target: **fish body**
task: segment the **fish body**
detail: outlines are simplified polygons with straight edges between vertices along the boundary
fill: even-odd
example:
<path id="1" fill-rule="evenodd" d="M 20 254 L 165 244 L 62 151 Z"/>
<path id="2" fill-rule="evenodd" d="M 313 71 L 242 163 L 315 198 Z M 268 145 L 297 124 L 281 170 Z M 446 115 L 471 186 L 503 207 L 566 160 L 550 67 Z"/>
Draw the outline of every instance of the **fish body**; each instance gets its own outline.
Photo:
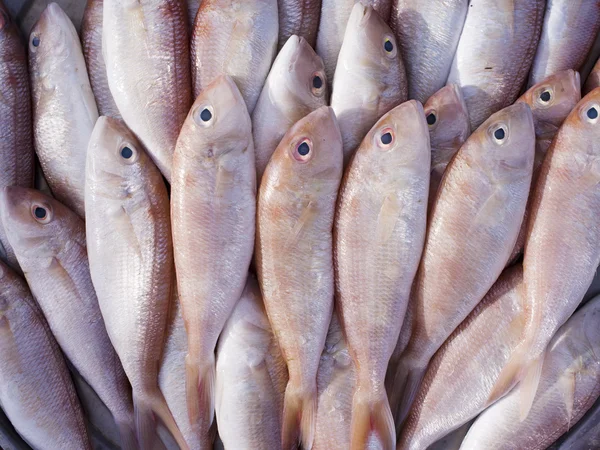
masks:
<path id="1" fill-rule="evenodd" d="M 85 161 L 88 143 L 98 115 L 98 111 L 90 84 L 78 34 L 70 19 L 56 3 L 50 3 L 32 30 L 29 40 L 29 64 L 32 90 L 33 128 L 35 149 L 46 179 L 54 196 L 60 201 L 79 215 L 84 218 Z"/>
<path id="2" fill-rule="evenodd" d="M 471 122 L 471 128 L 474 130 L 495 112 L 513 103 L 517 98 L 529 72 L 536 51 L 541 29 L 545 4 L 545 0 L 471 0 L 464 26 L 456 51 L 447 82 L 457 84 L 462 87 Z"/>
<path id="3" fill-rule="evenodd" d="M 25 282 L 0 260 L 0 359 L 0 402 L 9 419 L 27 443 L 37 449 L 48 450 L 59 448 L 67 448 L 77 450 L 92 450 L 86 430 L 83 413 L 63 356 L 39 307 L 31 295 Z"/>
<path id="4" fill-rule="evenodd" d="M 185 0 L 144 0 L 140 1 L 124 0 L 104 0 L 103 27 L 103 51 L 109 88 L 125 123 L 138 138 L 165 177 L 170 182 L 172 157 L 179 132 L 192 102 L 187 14 Z"/>
<path id="5" fill-rule="evenodd" d="M 583 88 L 583 94 L 585 95 L 590 92 L 594 89 L 600 86 L 600 58 L 594 66 L 587 78 Z"/>
<path id="6" fill-rule="evenodd" d="M 407 68 L 408 88 L 408 98 L 417 100 L 423 103 L 445 85 L 464 24 L 469 2 L 468 0 L 395 0 L 393 4 L 390 25 L 396 36 L 397 41 Z"/>
<path id="7" fill-rule="evenodd" d="M 552 450 L 587 450 L 595 448 L 600 444 L 600 426 L 599 409 L 600 401 L 597 400 L 596 402 L 581 419 L 564 434 L 559 440 L 548 448 Z"/>
<path id="8" fill-rule="evenodd" d="M 324 72 L 323 62 L 304 38 L 293 35 L 288 40 L 277 56 L 272 66 L 252 115 L 253 135 L 256 155 L 257 179 L 260 180 L 263 172 L 277 146 L 287 131 L 292 125 L 312 111 L 326 104 L 327 92 L 327 79 Z"/>
<path id="9" fill-rule="evenodd" d="M 108 83 L 106 66 L 102 52 L 103 8 L 103 0 L 88 0 L 85 9 L 81 25 L 81 41 L 84 55 L 88 71 L 90 84 L 93 91 L 97 106 L 99 115 L 115 117 L 120 119 L 121 116 L 110 90 Z"/>
<path id="10" fill-rule="evenodd" d="M 277 148 L 264 173 L 259 192 L 257 210 L 256 267 L 268 317 L 288 368 L 289 380 L 285 394 L 283 415 L 282 448 L 289 449 L 300 435 L 304 447 L 311 448 L 314 436 L 317 401 L 317 371 L 333 308 L 334 281 L 332 247 L 332 231 L 336 198 L 342 174 L 342 148 L 340 132 L 332 108 L 321 107 L 297 122 L 286 134 Z"/>
<path id="11" fill-rule="evenodd" d="M 132 132 L 119 120 L 102 116 L 97 123 L 90 141 L 86 171 L 86 227 L 87 247 L 91 276 L 108 334 L 132 386 L 134 408 L 139 445 L 146 449 L 154 439 L 155 419 L 161 421 L 183 450 L 188 448 L 175 423 L 158 385 L 157 377 L 162 353 L 171 298 L 174 271 L 168 194 L 161 174 Z"/>
<path id="12" fill-rule="evenodd" d="M 236 83 L 246 103 L 249 113 L 252 114 L 276 54 L 279 26 L 277 0 L 257 0 L 249 2 L 240 2 L 232 0 L 203 0 L 197 15 L 191 39 L 191 60 L 194 98 L 198 96 L 200 92 L 222 74 L 229 75 Z"/>
<path id="13" fill-rule="evenodd" d="M 287 379 L 287 370 L 266 315 L 259 288 L 255 277 L 250 275 L 244 291 L 232 314 L 228 320 L 219 341 L 216 368 L 216 415 L 220 436 L 227 449 L 261 449 L 268 450 L 281 448 L 281 422 L 283 410 L 283 401 Z"/>
<path id="14" fill-rule="evenodd" d="M 463 450 L 484 448 L 503 449 L 544 450 L 579 420 L 594 403 L 600 395 L 600 336 L 600 301 L 596 298 L 578 311 L 560 328 L 550 342 L 542 364 L 539 387 L 535 396 L 531 410 L 525 420 L 520 420 L 520 385 L 481 414 L 471 427 L 461 446 Z"/>
<path id="15" fill-rule="evenodd" d="M 344 161 L 347 165 L 352 153 L 356 150 L 367 133 L 380 117 L 393 108 L 406 100 L 407 94 L 406 74 L 401 55 L 394 36 L 389 27 L 372 7 L 365 6 L 358 2 L 353 7 L 346 29 L 336 68 L 331 99 L 331 105 L 338 120 L 343 139 Z"/>
<path id="16" fill-rule="evenodd" d="M 311 47 L 315 46 L 321 11 L 321 0 L 278 0 L 279 30 L 279 40 L 278 49 L 281 49 L 287 41 L 293 34 L 304 38 Z"/>
<path id="17" fill-rule="evenodd" d="M 579 71 L 594 43 L 597 34 L 600 29 L 600 2 L 596 0 L 548 0 L 544 17 L 540 40 L 530 73 L 529 86 L 539 83 L 549 76 L 561 71 L 569 69 Z"/>
<path id="18" fill-rule="evenodd" d="M 200 6 L 202 0 L 187 0 L 188 12 L 188 19 L 190 35 L 192 32 L 196 16 Z"/>

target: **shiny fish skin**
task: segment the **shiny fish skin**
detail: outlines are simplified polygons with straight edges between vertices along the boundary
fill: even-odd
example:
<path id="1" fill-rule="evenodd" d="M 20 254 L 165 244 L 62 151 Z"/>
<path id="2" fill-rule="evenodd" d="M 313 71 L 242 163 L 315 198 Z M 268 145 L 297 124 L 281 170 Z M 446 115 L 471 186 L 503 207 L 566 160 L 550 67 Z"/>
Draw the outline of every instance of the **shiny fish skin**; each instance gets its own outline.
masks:
<path id="1" fill-rule="evenodd" d="M 600 301 L 597 297 L 572 316 L 557 332 L 549 344 L 543 364 L 540 383 L 531 411 L 524 421 L 519 420 L 520 386 L 486 410 L 474 423 L 461 446 L 461 450 L 490 449 L 498 449 L 541 450 L 545 449 L 579 420 L 593 404 L 600 394 L 600 326 Z"/>
<path id="2" fill-rule="evenodd" d="M 594 89 L 600 86 L 600 58 L 594 66 L 591 72 L 586 80 L 585 84 L 583 88 L 583 95 L 586 95 Z"/>
<path id="3" fill-rule="evenodd" d="M 315 49 L 317 53 L 324 61 L 326 75 L 330 86 L 333 80 L 338 58 L 345 32 L 347 23 L 356 0 L 322 0 L 321 9 L 321 17 L 325 17 L 328 19 L 320 21 L 317 36 Z M 375 9 L 386 23 L 390 14 L 391 0 L 360 0 L 364 5 L 371 6 Z"/>
<path id="4" fill-rule="evenodd" d="M 191 60 L 194 97 L 198 96 L 200 92 L 220 75 L 225 74 L 231 76 L 237 85 L 246 103 L 249 113 L 252 114 L 276 53 L 278 34 L 277 0 L 255 0 L 248 2 L 239 2 L 235 0 L 203 0 L 197 15 L 191 39 Z"/>
<path id="5" fill-rule="evenodd" d="M 315 46 L 321 11 L 321 0 L 278 0 L 279 30 L 279 38 L 278 49 L 281 49 L 287 41 L 293 34 L 304 38 L 313 47 Z"/>
<path id="6" fill-rule="evenodd" d="M 316 379 L 320 356 L 324 345 L 333 307 L 334 281 L 332 249 L 332 231 L 335 204 L 342 173 L 342 146 L 340 132 L 332 108 L 321 107 L 299 121 L 288 131 L 276 150 L 264 174 L 259 191 L 257 210 L 256 267 L 268 317 L 287 365 L 290 379 L 286 388 L 283 417 L 282 447 L 287 450 L 292 447 L 298 436 L 306 448 L 311 448 L 315 430 L 317 395 Z M 305 142 L 309 147 L 309 152 L 303 157 L 298 149 Z"/>
<path id="7" fill-rule="evenodd" d="M 93 91 L 98 109 L 99 115 L 114 117 L 120 119 L 121 116 L 109 88 L 106 67 L 102 51 L 103 8 L 103 0 L 88 0 L 85 9 L 81 25 L 81 42 L 89 76 L 89 80 Z"/>
<path id="8" fill-rule="evenodd" d="M 548 450 L 588 450 L 597 447 L 600 440 L 600 410 L 599 408 L 600 402 L 598 399 L 596 402 L 580 420 L 573 426 L 554 444 Z"/>
<path id="9" fill-rule="evenodd" d="M 483 299 L 447 340 L 432 359 L 398 441 L 397 450 L 426 448 L 473 418 L 485 408 L 491 388 L 490 380 L 494 380 L 519 342 L 522 320 L 523 270 L 520 264 L 506 270 Z"/>
<path id="10" fill-rule="evenodd" d="M 137 449 L 130 386 L 117 355 L 108 337 L 89 272 L 85 236 L 85 225 L 81 218 L 57 201 L 35 190 L 17 187 L 6 187 L 0 195 L 1 216 L 8 235 L 35 299 L 40 306 L 53 333 L 67 358 L 110 410 L 121 433 L 122 446 L 127 449 Z M 46 217 L 42 220 L 33 215 L 37 207 L 46 211 Z"/>
<path id="11" fill-rule="evenodd" d="M 154 417 L 163 423 L 183 450 L 188 448 L 175 423 L 157 383 L 157 379 L 172 292 L 174 266 L 169 213 L 169 200 L 162 176 L 131 131 L 119 120 L 102 116 L 97 123 L 90 141 L 86 170 L 86 228 L 88 255 L 91 275 L 108 334 L 132 386 L 134 407 L 139 443 L 145 449 L 155 437 L 150 435 L 156 427 Z M 122 154 L 124 147 L 131 151 Z"/>
<path id="12" fill-rule="evenodd" d="M 195 21 L 196 16 L 200 6 L 202 2 L 202 0 L 187 0 L 188 12 L 188 18 L 189 28 L 188 28 L 191 35 Z"/>
<path id="13" fill-rule="evenodd" d="M 314 51 L 304 38 L 292 35 L 277 56 L 269 74 L 252 115 L 253 135 L 256 156 L 257 178 L 259 182 L 273 152 L 289 128 L 300 119 L 319 107 L 326 105 L 327 93 L 327 83 L 322 60 Z M 317 88 L 313 85 L 315 77 L 321 78 L 321 87 Z"/>
<path id="14" fill-rule="evenodd" d="M 464 26 L 447 82 L 457 84 L 462 87 L 471 122 L 471 129 L 475 129 L 495 112 L 511 104 L 516 100 L 529 72 L 537 46 L 542 25 L 545 0 L 471 0 Z"/>
<path id="15" fill-rule="evenodd" d="M 428 208 L 431 210 L 443 175 L 450 161 L 466 140 L 471 133 L 469 118 L 462 91 L 457 85 L 449 85 L 442 88 L 429 98 L 424 106 L 424 113 L 429 121 L 431 116 L 435 117 L 435 123 L 429 125 L 431 152 L 431 169 Z"/>
<path id="16" fill-rule="evenodd" d="M 32 187 L 34 173 L 34 163 L 31 103 L 29 79 L 26 53 L 17 26 L 12 20 L 4 4 L 0 0 L 0 96 L 1 100 L 0 105 L 0 159 L 0 189 L 6 186 L 15 185 L 26 187 Z M 19 268 L 14 253 L 7 240 L 0 222 L 0 257 L 4 258 L 13 268 Z"/>
<path id="17" fill-rule="evenodd" d="M 212 421 L 214 409 L 214 353 L 218 337 L 244 288 L 254 248 L 256 197 L 256 172 L 251 123 L 244 100 L 232 79 L 225 75 L 218 78 L 203 90 L 194 103 L 181 131 L 174 154 L 171 208 L 178 292 L 188 336 L 188 354 L 186 358 L 188 405 L 191 421 L 195 422 L 199 415 Z M 205 110 L 212 114 L 207 122 L 202 118 Z"/>
<path id="18" fill-rule="evenodd" d="M 596 0 L 548 0 L 538 48 L 533 63 L 529 80 L 529 86 L 540 82 L 549 76 L 567 69 L 579 70 L 583 64 L 593 44 L 600 27 L 600 2 Z"/>
<path id="19" fill-rule="evenodd" d="M 285 388 L 288 380 L 286 366 L 271 329 L 264 307 L 256 278 L 250 274 L 244 291 L 221 335 L 217 352 L 216 375 L 216 416 L 219 427 L 219 434 L 227 450 L 239 449 L 268 450 L 281 448 L 281 423 Z"/>
<path id="20" fill-rule="evenodd" d="M 335 236 L 336 303 L 340 309 L 340 317 L 351 355 L 357 368 L 357 385 L 353 399 L 351 448 L 358 449 L 365 445 L 371 428 L 378 434 L 387 449 L 396 443 L 392 417 L 384 385 L 386 368 L 397 341 L 409 298 L 412 282 L 418 267 L 425 238 L 431 152 L 427 125 L 421 104 L 416 101 L 409 101 L 395 108 L 379 120 L 366 136 L 346 171 L 339 196 L 334 232 Z M 383 143 L 383 135 L 392 133 L 391 143 Z"/>
<path id="21" fill-rule="evenodd" d="M 358 147 L 366 134 L 382 115 L 406 100 L 407 92 L 405 71 L 401 55 L 392 32 L 373 8 L 356 3 L 349 18 L 334 77 L 331 104 L 338 120 L 343 140 L 344 163 L 347 164 L 352 154 Z M 391 53 L 385 50 L 386 43 L 391 44 L 392 48 Z"/>
<path id="22" fill-rule="evenodd" d="M 516 241 L 521 224 L 530 188 L 534 155 L 535 136 L 530 108 L 521 102 L 502 110 L 492 116 L 470 136 L 448 166 L 429 219 L 427 238 L 411 302 L 414 318 L 410 341 L 400 360 L 393 391 L 402 396 L 399 420 L 404 420 L 430 359 L 451 333 L 468 315 L 492 286 L 506 264 Z M 501 128 L 504 132 L 501 139 L 494 136 Z"/>
<path id="23" fill-rule="evenodd" d="M 84 416 L 63 356 L 49 328 L 41 311 L 29 292 L 26 283 L 4 264 L 0 260 L 0 359 L 0 400 L 7 415 L 20 434 L 29 444 L 40 450 L 53 450 L 57 448 L 67 448 L 75 450 L 91 450 L 85 426 Z"/>
<path id="24" fill-rule="evenodd" d="M 47 181 L 55 197 L 83 218 L 85 214 L 84 207 L 85 166 L 87 147 L 92 131 L 98 116 L 97 108 L 90 84 L 78 35 L 70 19 L 56 3 L 50 3 L 32 30 L 29 40 L 29 64 L 32 90 L 33 128 L 35 149 Z"/>
<path id="25" fill-rule="evenodd" d="M 170 181 L 172 157 L 179 132 L 191 104 L 191 87 L 187 14 L 185 0 L 142 0 L 135 2 L 128 0 L 104 0 L 103 46 L 109 86 L 121 115 L 129 128 L 134 132 L 164 176 Z"/>
<path id="26" fill-rule="evenodd" d="M 406 66 L 408 82 L 408 98 L 424 102 L 445 85 L 464 24 L 468 7 L 469 0 L 395 0 L 393 4 L 390 25 L 396 36 Z"/>

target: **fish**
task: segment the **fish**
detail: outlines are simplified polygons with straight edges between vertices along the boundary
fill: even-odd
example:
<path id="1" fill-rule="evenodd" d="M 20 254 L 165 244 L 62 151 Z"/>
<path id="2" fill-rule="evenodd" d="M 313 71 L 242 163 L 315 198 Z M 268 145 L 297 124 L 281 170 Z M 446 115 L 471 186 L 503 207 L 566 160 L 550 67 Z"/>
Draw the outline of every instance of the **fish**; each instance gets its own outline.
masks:
<path id="1" fill-rule="evenodd" d="M 598 446 L 600 441 L 600 429 L 599 410 L 600 400 L 597 400 L 595 404 L 588 410 L 586 414 L 559 439 L 551 446 L 547 448 L 550 450 L 585 450 L 592 449 Z"/>
<path id="2" fill-rule="evenodd" d="M 340 51 L 333 82 L 331 105 L 336 115 L 341 130 L 343 141 L 344 163 L 346 165 L 364 137 L 381 116 L 407 99 L 407 87 L 405 70 L 395 37 L 388 26 L 373 8 L 365 6 L 358 2 L 353 6 Z"/>
<path id="3" fill-rule="evenodd" d="M 581 99 L 580 78 L 578 72 L 570 69 L 556 73 L 527 90 L 517 101 L 527 103 L 532 111 L 536 136 L 536 146 L 532 182 L 530 192 L 530 203 L 531 201 L 531 194 L 536 186 L 539 174 L 539 169 L 552 142 L 559 128 L 570 112 Z M 526 238 L 529 213 L 529 204 L 524 217 L 518 238 L 509 261 L 509 265 L 521 256 Z"/>
<path id="4" fill-rule="evenodd" d="M 598 59 L 592 70 L 588 76 L 583 87 L 583 94 L 586 95 L 593 90 L 598 87 L 600 87 L 600 59 Z"/>
<path id="5" fill-rule="evenodd" d="M 333 80 L 338 58 L 345 32 L 347 23 L 356 0 L 321 0 L 321 17 L 326 17 L 319 24 L 315 47 L 316 52 L 324 61 L 326 76 L 330 87 Z M 392 0 L 361 0 L 362 4 L 373 7 L 374 10 L 378 12 L 381 18 L 387 23 L 390 13 Z"/>
<path id="6" fill-rule="evenodd" d="M 468 0 L 450 0 L 446 1 L 432 0 L 394 0 L 392 8 L 390 26 L 395 35 L 406 66 L 408 82 L 408 98 L 417 100 L 424 103 L 433 95 L 445 85 L 464 25 L 469 2 Z"/>
<path id="7" fill-rule="evenodd" d="M 432 207 L 444 173 L 450 161 L 467 139 L 471 133 L 468 113 L 462 92 L 459 86 L 451 84 L 442 88 L 429 98 L 423 107 L 429 129 L 431 150 L 431 166 L 428 208 L 429 212 Z"/>
<path id="8" fill-rule="evenodd" d="M 0 189 L 6 186 L 16 185 L 26 187 L 31 187 L 33 183 L 34 171 L 34 159 L 31 102 L 27 56 L 16 24 L 11 17 L 5 5 L 0 0 L 0 99 L 0 115 L 3 119 L 0 123 L 0 168 Z M 15 255 L 6 237 L 2 224 L 0 222 L 0 257 L 18 271 L 18 265 Z"/>
<path id="9" fill-rule="evenodd" d="M 352 406 L 351 445 L 352 450 L 364 448 L 371 430 L 380 437 L 386 449 L 394 448 L 396 441 L 394 423 L 384 384 L 387 366 L 397 341 L 425 240 L 431 154 L 428 128 L 422 106 L 419 102 L 412 100 L 398 106 L 383 116 L 367 134 L 347 169 L 340 190 L 334 230 L 334 253 L 336 284 L 336 302 L 351 356 L 357 368 L 355 389 Z"/>
<path id="10" fill-rule="evenodd" d="M 167 327 L 164 349 L 158 377 L 159 388 L 163 393 L 175 421 L 190 449 L 203 450 L 212 450 L 211 435 L 209 430 L 210 422 L 200 420 L 192 425 L 189 418 L 186 399 L 185 370 L 185 359 L 188 349 L 188 340 L 178 295 L 174 295 L 171 305 Z"/>
<path id="11" fill-rule="evenodd" d="M 516 381 L 520 381 L 521 409 L 520 419 L 525 419 L 535 397 L 546 346 L 559 327 L 569 318 L 583 298 L 600 262 L 600 228 L 596 226 L 595 213 L 600 214 L 600 127 L 597 120 L 600 113 L 600 89 L 595 89 L 583 98 L 570 113 L 557 133 L 542 165 L 531 203 L 523 263 L 525 286 L 524 315 L 525 323 L 520 344 L 514 351 L 496 381 L 490 396 L 491 402 Z"/>
<path id="12" fill-rule="evenodd" d="M 139 140 L 164 176 L 170 183 L 171 175 L 172 157 L 180 130 L 192 103 L 192 93 L 187 15 L 187 6 L 184 0 L 166 0 L 158 3 L 153 0 L 142 0 L 135 2 L 128 0 L 104 0 L 103 23 L 103 52 L 109 87 L 124 121 Z"/>
<path id="13" fill-rule="evenodd" d="M 234 81 L 228 75 L 222 75 L 204 89 L 194 103 L 180 133 L 173 160 L 173 183 L 171 187 L 171 209 L 177 286 L 188 337 L 188 352 L 186 358 L 186 375 L 187 403 L 191 422 L 195 423 L 200 416 L 212 422 L 214 411 L 215 348 L 220 334 L 244 288 L 254 248 L 256 202 L 256 173 L 251 121 L 244 100 Z"/>
<path id="14" fill-rule="evenodd" d="M 242 94 L 250 114 L 252 114 L 276 54 L 279 26 L 278 17 L 277 0 L 256 0 L 249 2 L 239 2 L 231 0 L 203 0 L 197 15 L 191 39 L 191 56 L 194 98 L 219 75 L 226 74 L 232 77 Z"/>
<path id="15" fill-rule="evenodd" d="M 304 116 L 327 103 L 327 80 L 324 70 L 323 62 L 304 38 L 293 35 L 288 40 L 277 56 L 272 66 L 252 115 L 253 135 L 256 156 L 257 178 L 259 182 L 273 152 L 289 128 Z"/>
<path id="16" fill-rule="evenodd" d="M 51 332 L 42 312 L 32 296 L 24 280 L 0 260 L 0 400 L 4 411 L 23 439 L 30 445 L 37 449 L 48 450 L 59 448 L 67 448 L 75 450 L 92 450 L 85 425 L 85 419 L 63 356 L 57 343 Z"/>
<path id="17" fill-rule="evenodd" d="M 432 359 L 398 440 L 398 450 L 427 448 L 435 442 L 467 423 L 486 408 L 488 396 L 491 390 L 490 379 L 497 377 L 513 350 L 519 344 L 521 329 L 524 323 L 522 319 L 523 303 L 523 266 L 518 264 L 505 270 L 483 299 L 443 344 Z"/>
<path id="18" fill-rule="evenodd" d="M 413 319 L 408 344 L 400 359 L 396 373 L 392 405 L 400 404 L 397 420 L 400 424 L 406 417 L 431 358 L 446 340 L 482 299 L 500 275 L 507 262 L 516 241 L 521 225 L 528 197 L 532 175 L 535 146 L 535 135 L 531 110 L 526 104 L 517 103 L 494 114 L 471 135 L 452 160 L 445 173 L 429 218 L 426 241 L 411 300 Z"/>
<path id="19" fill-rule="evenodd" d="M 188 12 L 188 21 L 189 25 L 188 29 L 190 34 L 190 36 L 193 29 L 194 24 L 197 13 L 202 2 L 202 0 L 187 0 Z"/>
<path id="20" fill-rule="evenodd" d="M 138 442 L 141 448 L 150 448 L 155 438 L 155 417 L 170 432 L 182 450 L 187 450 L 187 445 L 176 424 L 158 385 L 158 376 L 172 294 L 174 270 L 168 193 L 161 174 L 132 132 L 118 119 L 102 116 L 98 120 L 93 132 L 88 150 L 86 169 L 86 240 L 91 277 L 109 337 L 119 357 L 131 385 Z"/>
<path id="21" fill-rule="evenodd" d="M 578 70 L 582 67 L 600 29 L 600 3 L 596 0 L 548 0 L 544 17 L 541 35 L 529 78 L 529 86 L 539 83 L 551 75 L 567 69 Z"/>
<path id="22" fill-rule="evenodd" d="M 447 82 L 461 86 L 471 121 L 471 127 L 474 131 L 492 114 L 513 103 L 517 98 L 529 72 L 537 47 L 543 20 L 545 0 L 471 0 L 461 36 L 453 60 Z"/>
<path id="23" fill-rule="evenodd" d="M 84 12 L 81 24 L 81 42 L 90 82 L 97 106 L 99 115 L 105 116 L 109 116 L 121 119 L 121 115 L 117 107 L 109 87 L 107 76 L 107 71 L 102 52 L 103 8 L 103 0 L 88 0 Z"/>
<path id="24" fill-rule="evenodd" d="M 86 153 L 90 137 L 98 116 L 98 111 L 90 84 L 78 34 L 69 18 L 57 3 L 50 3 L 46 8 L 32 30 L 29 40 L 29 64 L 32 93 L 33 125 L 34 146 L 46 179 L 54 197 L 64 204 L 83 218 L 85 214 L 84 199 Z"/>
<path id="25" fill-rule="evenodd" d="M 523 383 L 481 414 L 471 427 L 461 446 L 462 450 L 487 448 L 502 449 L 545 449 L 582 417 L 600 395 L 600 320 L 600 300 L 597 298 L 577 311 L 558 331 L 549 343 L 542 365 L 539 388 L 534 399 L 530 413 L 524 421 L 520 420 L 520 393 Z M 527 269 L 525 268 L 525 285 L 527 285 Z"/>
<path id="26" fill-rule="evenodd" d="M 57 201 L 36 190 L 9 185 L 0 194 L 0 212 L 8 237 L 34 296 L 41 308 L 53 333 L 67 358 L 98 395 L 111 412 L 119 429 L 123 449 L 137 449 L 132 402 L 129 383 L 107 333 L 90 276 L 86 249 L 85 224 L 79 216 Z"/>
<path id="27" fill-rule="evenodd" d="M 27 445 L 14 428 L 6 416 L 4 412 L 0 408 L 0 447 L 4 449 L 11 450 L 31 450 L 31 447 Z"/>
<path id="28" fill-rule="evenodd" d="M 321 8 L 321 0 L 278 0 L 279 31 L 278 50 L 281 49 L 292 35 L 303 37 L 312 48 L 316 43 L 316 38 L 320 20 Z"/>
<path id="29" fill-rule="evenodd" d="M 261 449 L 268 450 L 281 448 L 281 424 L 284 394 L 288 379 L 286 365 L 279 349 L 267 317 L 257 281 L 254 275 L 250 275 L 243 293 L 225 326 L 220 338 L 217 353 L 215 388 L 216 392 L 216 415 L 220 436 L 226 449 Z"/>
<path id="30" fill-rule="evenodd" d="M 334 277 L 332 246 L 333 242 L 332 232 L 336 198 L 342 175 L 343 160 L 341 134 L 333 110 L 324 106 L 305 116 L 290 128 L 275 151 L 264 173 L 258 194 L 256 236 L 256 268 L 267 315 L 288 369 L 289 379 L 285 392 L 282 425 L 282 448 L 287 450 L 294 446 L 299 438 L 305 448 L 311 448 L 314 440 L 317 405 L 317 371 L 333 309 Z"/>

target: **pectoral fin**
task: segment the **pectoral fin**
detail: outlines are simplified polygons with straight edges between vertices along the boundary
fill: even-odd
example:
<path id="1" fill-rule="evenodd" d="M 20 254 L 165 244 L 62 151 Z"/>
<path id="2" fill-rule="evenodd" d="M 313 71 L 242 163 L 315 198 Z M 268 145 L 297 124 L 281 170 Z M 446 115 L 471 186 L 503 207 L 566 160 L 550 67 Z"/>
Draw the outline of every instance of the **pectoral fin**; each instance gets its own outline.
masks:
<path id="1" fill-rule="evenodd" d="M 382 204 L 378 215 L 377 224 L 377 241 L 384 244 L 392 235 L 399 217 L 401 210 L 400 202 L 396 194 L 391 194 L 386 196 Z"/>

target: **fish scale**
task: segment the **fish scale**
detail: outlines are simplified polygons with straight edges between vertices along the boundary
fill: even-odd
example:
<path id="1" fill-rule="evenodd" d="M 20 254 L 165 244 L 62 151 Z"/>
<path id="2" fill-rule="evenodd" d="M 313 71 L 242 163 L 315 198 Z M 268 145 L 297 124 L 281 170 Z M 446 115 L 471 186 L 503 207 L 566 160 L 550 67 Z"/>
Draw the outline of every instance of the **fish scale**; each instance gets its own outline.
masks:
<path id="1" fill-rule="evenodd" d="M 278 49 L 281 49 L 291 35 L 296 35 L 305 38 L 309 45 L 315 46 L 319 24 L 321 9 L 321 0 L 278 0 L 279 28 L 279 40 Z"/>

